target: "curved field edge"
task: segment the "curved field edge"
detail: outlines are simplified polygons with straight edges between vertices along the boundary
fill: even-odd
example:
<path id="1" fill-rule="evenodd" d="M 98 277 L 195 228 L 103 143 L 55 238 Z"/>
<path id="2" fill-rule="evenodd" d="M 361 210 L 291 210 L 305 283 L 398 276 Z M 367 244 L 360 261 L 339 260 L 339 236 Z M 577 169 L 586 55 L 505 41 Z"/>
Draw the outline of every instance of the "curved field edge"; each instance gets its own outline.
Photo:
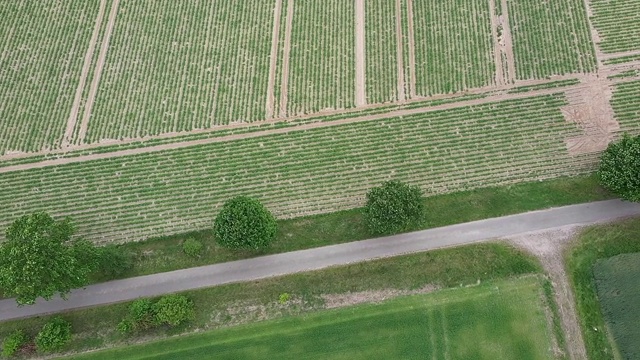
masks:
<path id="1" fill-rule="evenodd" d="M 624 221 L 591 227 L 581 232 L 576 241 L 576 245 L 567 251 L 565 258 L 567 269 L 575 295 L 578 314 L 587 351 L 590 360 L 613 359 L 613 347 L 609 340 L 604 318 L 598 299 L 592 268 L 596 261 L 622 254 L 640 252 L 640 219 L 630 219 Z"/>
<path id="2" fill-rule="evenodd" d="M 541 309 L 544 305 L 540 295 L 542 291 L 539 279 L 534 276 L 515 279 L 492 281 L 477 286 L 443 290 L 432 294 L 408 296 L 387 301 L 381 304 L 369 304 L 320 312 L 298 317 L 292 317 L 164 340 L 143 345 L 110 350 L 76 357 L 80 359 L 105 359 L 109 358 L 136 359 L 151 356 L 158 359 L 183 358 L 206 358 L 213 353 L 223 357 L 262 358 L 280 354 L 284 347 L 289 356 L 321 356 L 341 358 L 348 354 L 355 359 L 363 359 L 376 354 L 390 357 L 411 354 L 415 356 L 461 356 L 468 355 L 494 359 L 512 356 L 517 352 L 520 359 L 550 359 L 550 329 Z M 415 336 L 425 330 L 429 333 L 426 342 L 424 336 Z M 492 327 L 495 331 L 473 331 L 486 329 Z"/>
<path id="3" fill-rule="evenodd" d="M 311 312 L 327 307 L 327 295 L 384 293 L 390 291 L 392 295 L 402 291 L 456 287 L 541 272 L 541 266 L 533 257 L 502 243 L 487 243 L 376 260 L 344 266 L 244 283 L 232 284 L 185 292 L 194 301 L 196 308 L 196 320 L 188 325 L 172 329 L 161 328 L 142 336 L 126 339 L 117 333 L 116 326 L 127 312 L 129 302 L 68 312 L 61 315 L 72 323 L 74 334 L 72 341 L 63 351 L 72 353 L 108 347 L 120 346 L 175 335 L 274 318 Z M 21 328 L 31 335 L 35 334 L 51 316 L 45 316 L 5 322 L 0 327 L 0 340 L 16 329 Z M 290 301 L 283 305 L 278 302 L 279 294 L 290 293 Z"/>

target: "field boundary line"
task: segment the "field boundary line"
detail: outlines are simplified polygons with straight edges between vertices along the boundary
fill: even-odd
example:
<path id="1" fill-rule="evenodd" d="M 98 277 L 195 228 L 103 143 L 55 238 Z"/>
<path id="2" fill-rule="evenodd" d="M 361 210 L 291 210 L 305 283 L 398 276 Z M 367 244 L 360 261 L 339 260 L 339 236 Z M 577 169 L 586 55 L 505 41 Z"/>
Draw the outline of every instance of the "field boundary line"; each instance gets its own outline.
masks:
<path id="1" fill-rule="evenodd" d="M 272 40 L 270 56 L 269 72 L 266 101 L 266 118 L 268 119 L 273 118 L 275 98 L 275 89 L 276 71 L 278 52 L 279 36 L 282 8 L 282 0 L 276 0 L 274 12 L 274 22 L 272 34 Z"/>
<path id="2" fill-rule="evenodd" d="M 365 33 L 365 0 L 355 0 L 355 107 L 361 107 L 367 104 L 366 95 L 366 73 L 365 68 L 366 64 Z"/>
<path id="3" fill-rule="evenodd" d="M 511 27 L 510 18 L 507 0 L 495 0 L 497 1 L 501 1 L 502 17 L 501 21 L 503 38 L 504 42 L 503 46 L 504 46 L 503 50 L 506 56 L 507 66 L 507 74 L 506 83 L 514 83 L 516 80 L 516 76 L 515 57 L 513 47 L 513 37 L 511 31 Z"/>
<path id="4" fill-rule="evenodd" d="M 94 28 L 87 52 L 86 50 L 84 61 L 70 114 L 68 119 L 67 124 L 61 145 L 63 148 L 68 147 L 72 140 L 77 120 L 80 104 L 86 81 L 90 68 L 91 63 L 100 31 L 107 1 L 105 0 L 101 0 L 98 14 L 96 18 Z"/>
<path id="5" fill-rule="evenodd" d="M 396 0 L 396 34 L 397 50 L 396 48 L 397 56 L 397 99 L 401 102 L 405 101 L 405 90 L 404 67 L 404 59 L 402 23 L 402 9 L 401 4 L 402 0 Z"/>
<path id="6" fill-rule="evenodd" d="M 359 116 L 330 121 L 319 121 L 296 126 L 292 126 L 253 132 L 179 142 L 101 153 L 54 159 L 37 162 L 0 167 L 0 174 L 17 171 L 89 161 L 113 158 L 170 150 L 180 149 L 189 147 L 265 136 L 330 127 L 347 124 L 378 120 L 395 117 L 406 116 L 437 111 L 448 110 L 461 107 L 480 105 L 484 104 L 553 94 L 566 91 L 584 86 L 584 84 L 578 84 L 573 86 L 560 89 L 556 88 L 544 89 L 527 92 L 507 94 L 497 94 L 478 99 L 474 99 L 432 106 L 428 106 L 411 109 L 396 110 L 378 114 Z"/>
<path id="7" fill-rule="evenodd" d="M 498 34 L 497 30 L 499 25 L 499 20 L 496 15 L 496 1 L 502 1 L 500 0 L 489 0 L 489 5 L 491 33 L 493 42 L 493 48 L 495 68 L 495 74 L 494 81 L 496 85 L 501 86 L 505 84 L 504 75 L 504 71 L 502 59 L 502 48 Z"/>
<path id="8" fill-rule="evenodd" d="M 289 77 L 291 44 L 294 11 L 294 0 L 287 0 L 287 8 L 285 30 L 285 34 L 283 48 L 282 70 L 281 73 L 282 78 L 281 81 L 280 102 L 279 117 L 283 118 L 287 116 Z"/>
<path id="9" fill-rule="evenodd" d="M 408 43 L 408 47 L 409 55 L 408 53 L 409 79 L 409 97 L 412 98 L 416 97 L 416 74 L 415 51 L 414 19 L 413 6 L 413 0 L 407 0 L 407 15 Z"/>
<path id="10" fill-rule="evenodd" d="M 102 43 L 98 59 L 96 65 L 86 104 L 77 139 L 77 143 L 83 143 L 86 135 L 89 120 L 97 93 L 108 50 L 111 35 L 114 27 L 120 0 L 114 0 L 112 6 Z"/>

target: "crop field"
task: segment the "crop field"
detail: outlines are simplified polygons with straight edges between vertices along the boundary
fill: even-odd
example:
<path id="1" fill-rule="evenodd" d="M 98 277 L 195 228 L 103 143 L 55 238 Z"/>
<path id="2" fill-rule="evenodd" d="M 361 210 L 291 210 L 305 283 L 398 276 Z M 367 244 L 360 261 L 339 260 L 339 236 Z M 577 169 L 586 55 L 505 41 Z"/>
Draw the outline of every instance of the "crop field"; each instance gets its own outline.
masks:
<path id="1" fill-rule="evenodd" d="M 364 305 L 224 329 L 152 343 L 77 356 L 75 359 L 139 359 L 143 358 L 166 359 L 186 358 L 193 359 L 209 359 L 215 353 L 217 359 L 251 359 L 278 358 L 285 354 L 290 358 L 323 359 L 419 358 L 424 359 L 504 359 L 541 360 L 554 358 L 551 350 L 552 332 L 545 318 L 540 285 L 536 278 L 531 277 L 492 283 L 475 287 L 445 290 L 432 294 L 399 298 L 376 305 Z"/>
<path id="2" fill-rule="evenodd" d="M 496 70 L 492 55 L 492 42 L 489 9 L 489 2 L 484 0 L 454 0 L 450 1 L 413 1 L 415 29 L 416 85 L 416 94 L 424 96 L 457 92 L 470 88 L 476 88 L 491 84 Z"/>
<path id="3" fill-rule="evenodd" d="M 355 45 L 355 11 L 353 1 L 335 0 L 306 0 L 294 2 L 294 11 L 292 32 L 289 75 L 288 114 L 292 115 L 315 112 L 326 109 L 341 109 L 353 107 L 355 103 L 355 72 L 354 67 Z"/>
<path id="4" fill-rule="evenodd" d="M 567 103 L 562 95 L 547 95 L 384 119 L 328 126 L 170 150 L 5 173 L 0 175 L 0 187 L 13 191 L 0 193 L 2 226 L 23 213 L 45 209 L 56 215 L 72 215 L 78 224 L 79 232 L 94 240 L 126 240 L 208 227 L 217 208 L 230 197 L 242 194 L 259 198 L 279 217 L 285 218 L 344 209 L 361 205 L 367 188 L 392 177 L 420 185 L 430 194 L 567 175 L 581 174 L 592 170 L 593 158 L 579 160 L 568 155 L 563 139 L 580 133 L 575 124 L 566 122 L 559 108 Z"/>
<path id="5" fill-rule="evenodd" d="M 640 80 L 627 82 L 616 85 L 611 102 L 612 107 L 615 113 L 616 118 L 620 125 L 622 131 L 626 131 L 635 134 L 640 134 L 640 100 Z"/>
<path id="6" fill-rule="evenodd" d="M 58 147 L 62 139 L 66 123 L 71 109 L 84 55 L 89 45 L 92 29 L 99 10 L 98 1 L 57 1 L 45 0 L 36 2 L 25 0 L 14 0 L 0 2 L 0 17 L 2 21 L 0 25 L 0 49 L 0 154 L 11 152 L 34 152 Z"/>
<path id="7" fill-rule="evenodd" d="M 510 14 L 516 69 L 516 79 L 538 79 L 559 74 L 586 72 L 593 72 L 596 68 L 595 48 L 591 40 L 585 7 L 583 0 L 545 1 L 522 1 L 508 0 L 508 9 Z"/>
<path id="8" fill-rule="evenodd" d="M 593 16 L 591 20 L 597 30 L 601 41 L 597 44 L 604 53 L 613 53 L 637 50 L 640 50 L 640 3 L 636 0 L 590 0 Z"/>
<path id="9" fill-rule="evenodd" d="M 368 103 L 378 103 L 389 102 L 398 100 L 397 85 L 398 77 L 397 60 L 398 33 L 396 27 L 396 9 L 394 1 L 384 0 L 367 0 L 365 8 L 366 14 L 365 22 L 366 32 L 366 94 Z"/>
<path id="10" fill-rule="evenodd" d="M 614 348 L 623 359 L 635 359 L 640 358 L 640 328 L 637 321 L 640 317 L 640 303 L 637 298 L 640 293 L 640 253 L 630 253 L 599 260 L 595 263 L 593 270 L 598 296 L 606 322 L 615 342 Z"/>
<path id="11" fill-rule="evenodd" d="M 207 1 L 185 2 L 163 1 L 138 1 L 121 3 L 100 85 L 87 132 L 87 142 L 96 142 L 102 139 L 121 139 L 206 128 L 231 122 L 249 122 L 265 119 L 265 103 L 274 0 L 262 0 L 249 2 L 238 0 L 226 0 L 213 2 Z"/>

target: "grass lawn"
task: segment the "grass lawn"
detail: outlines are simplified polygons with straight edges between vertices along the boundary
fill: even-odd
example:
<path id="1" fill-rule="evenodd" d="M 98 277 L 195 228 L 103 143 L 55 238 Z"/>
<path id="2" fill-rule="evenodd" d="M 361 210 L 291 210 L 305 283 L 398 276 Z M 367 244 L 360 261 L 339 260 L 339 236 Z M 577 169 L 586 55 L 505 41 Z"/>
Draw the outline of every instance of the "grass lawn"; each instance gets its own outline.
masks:
<path id="1" fill-rule="evenodd" d="M 605 320 L 597 294 L 596 282 L 594 278 L 594 266 L 598 260 L 610 258 L 617 255 L 640 252 L 640 219 L 630 219 L 615 223 L 590 227 L 582 232 L 577 239 L 577 244 L 567 252 L 565 259 L 568 272 L 575 294 L 577 309 L 581 323 L 584 340 L 590 360 L 610 359 L 614 358 L 614 350 L 608 338 L 613 338 L 605 325 Z"/>
<path id="2" fill-rule="evenodd" d="M 278 221 L 278 229 L 277 238 L 269 249 L 259 252 L 240 252 L 227 250 L 216 245 L 210 230 L 153 239 L 140 242 L 123 244 L 125 248 L 134 254 L 135 260 L 134 268 L 122 277 L 130 277 L 174 270 L 264 255 L 304 249 L 360 240 L 372 237 L 366 228 L 359 209 L 309 217 Z M 423 222 L 416 230 L 437 227 L 553 207 L 609 199 L 614 197 L 600 187 L 595 176 L 584 176 L 482 189 L 428 197 L 426 201 L 426 216 Z M 182 251 L 181 243 L 188 237 L 196 238 L 206 245 L 202 256 L 196 259 L 186 256 Z M 100 282 L 108 279 L 95 276 L 94 282 Z"/>
<path id="3" fill-rule="evenodd" d="M 618 255 L 610 258 L 597 260 L 593 269 L 599 302 L 600 301 L 607 327 L 614 341 L 613 349 L 619 359 L 640 359 L 640 327 L 638 323 L 640 316 L 640 302 L 638 298 L 640 291 L 640 253 Z"/>
<path id="4" fill-rule="evenodd" d="M 343 294 L 356 292 L 423 289 L 426 285 L 441 289 L 486 282 L 542 272 L 541 267 L 535 259 L 503 243 L 484 243 L 479 244 L 382 259 L 256 281 L 226 285 L 185 292 L 184 294 L 193 300 L 196 308 L 196 319 L 192 323 L 173 329 L 163 328 L 126 338 L 116 332 L 116 325 L 126 316 L 128 303 L 123 303 L 62 313 L 63 318 L 71 322 L 74 335 L 70 344 L 63 350 L 68 353 L 111 346 L 120 346 L 170 335 L 184 334 L 198 330 L 211 329 L 294 315 L 309 314 L 327 307 L 326 294 Z M 0 325 L 0 341 L 15 329 L 22 329 L 33 337 L 50 317 L 45 316 L 5 322 Z M 279 304 L 279 294 L 290 293 L 290 302 Z"/>
<path id="5" fill-rule="evenodd" d="M 545 317 L 541 283 L 538 277 L 530 277 L 492 282 L 472 287 L 444 290 L 431 294 L 402 297 L 379 304 L 369 304 L 235 327 L 161 341 L 78 356 L 77 359 L 210 359 L 264 359 L 276 358 L 309 359 L 443 359 L 516 359 L 523 360 L 552 359 L 552 333 Z"/>

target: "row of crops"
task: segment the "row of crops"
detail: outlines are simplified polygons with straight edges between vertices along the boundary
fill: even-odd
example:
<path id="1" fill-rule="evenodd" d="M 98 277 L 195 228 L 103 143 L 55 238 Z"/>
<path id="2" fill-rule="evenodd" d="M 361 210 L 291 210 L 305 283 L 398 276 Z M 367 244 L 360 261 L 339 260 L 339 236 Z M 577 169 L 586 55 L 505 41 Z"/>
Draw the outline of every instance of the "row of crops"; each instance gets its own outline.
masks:
<path id="1" fill-rule="evenodd" d="M 621 131 L 624 131 L 636 134 L 640 134 L 640 81 L 631 81 L 616 85 L 611 102 L 612 107 L 614 111 L 617 120 L 620 125 Z"/>
<path id="2" fill-rule="evenodd" d="M 47 210 L 56 215 L 70 215 L 76 220 L 80 233 L 94 240 L 128 240 L 207 227 L 222 202 L 233 196 L 242 194 L 260 198 L 280 218 L 332 211 L 361 205 L 367 189 L 385 180 L 393 178 L 419 185 L 430 194 L 580 173 L 593 170 L 593 158 L 571 158 L 566 152 L 564 139 L 579 133 L 575 125 L 566 122 L 559 108 L 567 103 L 564 96 L 559 94 L 520 99 L 380 120 L 360 122 L 165 151 L 0 174 L 0 187 L 12 190 L 0 194 L 0 228 L 27 211 Z"/>
<path id="3" fill-rule="evenodd" d="M 612 53 L 636 50 L 640 50 L 640 2 L 636 0 L 590 0 L 590 5 L 593 12 L 593 16 L 591 20 L 601 39 L 598 45 L 603 52 L 608 53 Z"/>
<path id="4" fill-rule="evenodd" d="M 397 49 L 396 12 L 395 1 L 383 0 L 367 0 L 365 8 L 366 16 L 365 20 L 366 36 L 366 91 L 368 103 L 380 103 L 398 100 L 397 87 L 398 76 L 397 65 Z"/>
<path id="5" fill-rule="evenodd" d="M 517 79 L 536 79 L 548 77 L 552 75 L 595 71 L 596 67 L 595 50 L 591 38 L 584 0 L 542 1 L 526 1 L 508 0 L 508 6 L 515 58 Z"/>
<path id="6" fill-rule="evenodd" d="M 292 115 L 315 112 L 325 109 L 342 109 L 354 106 L 355 98 L 355 11 L 353 1 L 335 0 L 307 0 L 303 1 L 295 1 L 291 44 L 287 114 Z"/>
<path id="7" fill-rule="evenodd" d="M 491 32 L 489 2 L 485 0 L 451 0 L 447 1 L 413 1 L 415 39 L 416 75 L 416 94 L 424 96 L 457 92 L 470 88 L 482 87 L 492 83 L 496 69 L 492 54 L 492 37 Z"/>
<path id="8" fill-rule="evenodd" d="M 169 132 L 184 131 L 237 121 L 249 122 L 264 119 L 273 15 L 274 0 L 243 1 L 239 0 L 178 2 L 166 0 L 142 0 L 121 2 L 115 27 L 87 133 L 87 142 L 95 142 L 105 138 L 114 139 L 138 137 Z"/>
<path id="9" fill-rule="evenodd" d="M 62 139 L 73 101 L 85 54 L 87 50 L 99 7 L 99 1 L 63 1 L 45 0 L 39 1 L 13 0 L 0 2 L 0 71 L 0 155 L 12 151 L 37 151 L 58 147 Z"/>

